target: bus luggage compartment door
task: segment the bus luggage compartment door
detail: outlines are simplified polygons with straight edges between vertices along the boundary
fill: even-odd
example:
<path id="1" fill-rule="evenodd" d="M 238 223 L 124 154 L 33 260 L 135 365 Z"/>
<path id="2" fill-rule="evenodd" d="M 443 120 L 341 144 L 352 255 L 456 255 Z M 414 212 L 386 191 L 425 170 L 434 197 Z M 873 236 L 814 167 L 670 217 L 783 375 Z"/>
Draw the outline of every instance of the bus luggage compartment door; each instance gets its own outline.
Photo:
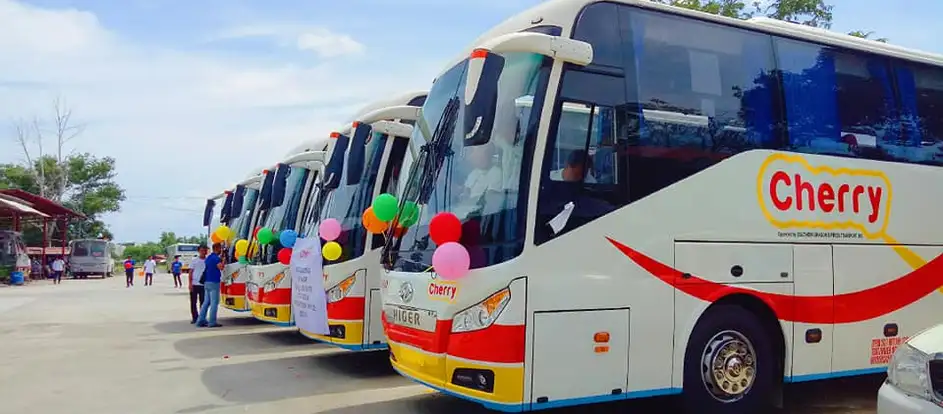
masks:
<path id="1" fill-rule="evenodd" d="M 369 289 L 369 302 L 368 306 L 369 312 L 367 316 L 367 323 L 365 339 L 368 341 L 367 344 L 379 344 L 385 342 L 385 335 L 383 331 L 382 320 L 382 301 L 380 293 L 380 289 Z"/>
<path id="2" fill-rule="evenodd" d="M 681 274 L 677 284 L 685 284 L 709 282 L 729 284 L 764 282 L 792 283 L 793 279 L 793 249 L 791 244 L 752 243 L 675 242 L 675 267 Z"/>
<path id="3" fill-rule="evenodd" d="M 531 403 L 533 410 L 558 406 L 562 401 L 580 398 L 610 396 L 624 393 L 627 387 L 628 369 L 630 308 L 617 309 L 539 312 L 534 314 L 533 344 L 533 358 Z M 575 377 L 575 373 L 590 373 Z"/>

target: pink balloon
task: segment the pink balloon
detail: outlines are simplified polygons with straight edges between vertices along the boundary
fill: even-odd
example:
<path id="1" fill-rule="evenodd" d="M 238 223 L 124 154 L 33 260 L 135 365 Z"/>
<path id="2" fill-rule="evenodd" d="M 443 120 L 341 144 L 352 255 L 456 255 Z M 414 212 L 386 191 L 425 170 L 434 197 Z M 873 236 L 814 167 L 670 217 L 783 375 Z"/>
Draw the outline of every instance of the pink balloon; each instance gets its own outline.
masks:
<path id="1" fill-rule="evenodd" d="M 456 242 L 447 242 L 438 247 L 435 251 L 432 258 L 432 262 L 434 270 L 442 279 L 449 280 L 456 280 L 462 278 L 468 273 L 470 266 L 470 255 L 466 248 L 462 245 Z"/>
<path id="2" fill-rule="evenodd" d="M 329 218 L 322 221 L 319 227 L 319 236 L 327 241 L 333 241 L 337 239 L 341 233 L 341 226 L 338 220 L 333 218 Z"/>

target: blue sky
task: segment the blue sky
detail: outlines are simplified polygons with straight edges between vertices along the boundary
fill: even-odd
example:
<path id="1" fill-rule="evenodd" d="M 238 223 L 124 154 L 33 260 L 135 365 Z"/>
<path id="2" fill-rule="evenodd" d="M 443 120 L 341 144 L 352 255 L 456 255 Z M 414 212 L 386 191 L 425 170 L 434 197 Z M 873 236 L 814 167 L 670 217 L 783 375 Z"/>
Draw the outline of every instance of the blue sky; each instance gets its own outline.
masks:
<path id="1" fill-rule="evenodd" d="M 10 127 L 15 120 L 50 116 L 52 99 L 61 95 L 73 110 L 75 119 L 85 127 L 83 134 L 69 143 L 69 149 L 116 157 L 119 183 L 126 188 L 128 199 L 121 212 L 104 217 L 120 241 L 155 239 L 163 229 L 186 235 L 200 233 L 200 213 L 205 197 L 232 185 L 252 169 L 272 164 L 300 142 L 328 133 L 369 101 L 393 93 L 426 87 L 443 65 L 483 32 L 508 17 L 535 4 L 539 0 L 111 0 L 0 0 L 0 163 L 23 159 Z M 943 3 L 936 0 L 909 0 L 905 7 L 890 8 L 885 0 L 830 0 L 835 7 L 834 31 L 871 30 L 897 44 L 943 54 L 939 40 L 943 32 L 935 18 L 943 13 Z"/>

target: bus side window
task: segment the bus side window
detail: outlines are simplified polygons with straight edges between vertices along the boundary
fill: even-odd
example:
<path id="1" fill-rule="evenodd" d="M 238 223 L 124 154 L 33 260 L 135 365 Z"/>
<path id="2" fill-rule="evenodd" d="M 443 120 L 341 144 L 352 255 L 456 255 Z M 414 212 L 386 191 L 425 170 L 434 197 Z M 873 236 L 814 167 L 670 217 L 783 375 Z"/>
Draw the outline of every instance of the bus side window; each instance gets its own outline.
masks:
<path id="1" fill-rule="evenodd" d="M 891 161 L 904 160 L 906 156 L 895 149 L 907 149 L 900 146 L 901 126 L 889 62 L 884 58 L 862 53 L 854 53 L 793 40 L 776 38 L 775 44 L 782 81 L 790 139 L 789 149 L 796 152 Z"/>
<path id="2" fill-rule="evenodd" d="M 943 153 L 939 150 L 943 149 L 943 117 L 938 116 L 943 110 L 943 69 L 901 62 L 896 64 L 894 71 L 898 86 L 901 109 L 901 120 L 903 131 L 903 136 L 898 155 L 908 162 L 933 165 L 943 165 Z"/>
<path id="3" fill-rule="evenodd" d="M 616 129 L 626 142 L 630 200 L 634 202 L 707 168 L 723 159 L 747 150 L 781 148 L 783 143 L 781 122 L 782 116 L 771 36 L 698 20 L 622 6 L 620 10 L 628 104 L 617 108 Z"/>

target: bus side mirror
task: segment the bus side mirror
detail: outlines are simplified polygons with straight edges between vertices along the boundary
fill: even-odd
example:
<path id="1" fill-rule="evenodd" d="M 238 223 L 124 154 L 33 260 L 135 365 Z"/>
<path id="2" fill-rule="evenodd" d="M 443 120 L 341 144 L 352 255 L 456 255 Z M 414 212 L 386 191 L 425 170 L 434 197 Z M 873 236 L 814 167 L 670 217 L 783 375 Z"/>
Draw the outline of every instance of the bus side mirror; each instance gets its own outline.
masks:
<path id="1" fill-rule="evenodd" d="M 235 219 L 240 217 L 243 211 L 244 207 L 244 198 L 246 189 L 244 185 L 237 185 L 237 186 L 233 193 L 232 203 L 229 214 L 230 219 Z"/>
<path id="2" fill-rule="evenodd" d="M 285 194 L 287 183 L 287 177 L 291 168 L 288 164 L 278 164 L 272 183 L 272 191 L 270 205 L 272 207 L 277 207 L 281 205 Z"/>
<path id="3" fill-rule="evenodd" d="M 330 189 L 335 189 L 340 185 L 340 181 L 343 171 L 344 161 L 350 140 L 348 136 L 341 134 L 336 134 L 336 142 L 330 156 L 326 170 L 323 176 L 323 188 Z"/>
<path id="4" fill-rule="evenodd" d="M 367 138 L 372 132 L 372 128 L 369 124 L 361 123 L 357 123 L 350 142 L 350 146 L 347 157 L 347 185 L 354 185 L 359 184 L 364 167 L 365 159 L 365 147 L 367 142 Z"/>
<path id="5" fill-rule="evenodd" d="M 211 199 L 208 199 L 205 206 L 203 218 L 203 227 L 207 227 L 210 226 L 215 205 L 215 201 Z"/>
<path id="6" fill-rule="evenodd" d="M 228 224 L 228 223 L 232 217 L 231 215 L 233 199 L 233 194 L 231 191 L 227 191 L 222 208 L 220 214 L 220 220 L 221 224 Z"/>
<path id="7" fill-rule="evenodd" d="M 473 146 L 485 144 L 490 140 L 495 118 L 499 81 L 506 60 L 501 56 L 484 49 L 478 49 L 473 52 L 468 62 L 468 74 L 465 87 L 464 96 L 463 133 L 465 146 Z"/>
<path id="8" fill-rule="evenodd" d="M 275 176 L 274 172 L 269 171 L 265 172 L 260 191 L 259 210 L 267 210 L 271 205 L 273 181 Z"/>

